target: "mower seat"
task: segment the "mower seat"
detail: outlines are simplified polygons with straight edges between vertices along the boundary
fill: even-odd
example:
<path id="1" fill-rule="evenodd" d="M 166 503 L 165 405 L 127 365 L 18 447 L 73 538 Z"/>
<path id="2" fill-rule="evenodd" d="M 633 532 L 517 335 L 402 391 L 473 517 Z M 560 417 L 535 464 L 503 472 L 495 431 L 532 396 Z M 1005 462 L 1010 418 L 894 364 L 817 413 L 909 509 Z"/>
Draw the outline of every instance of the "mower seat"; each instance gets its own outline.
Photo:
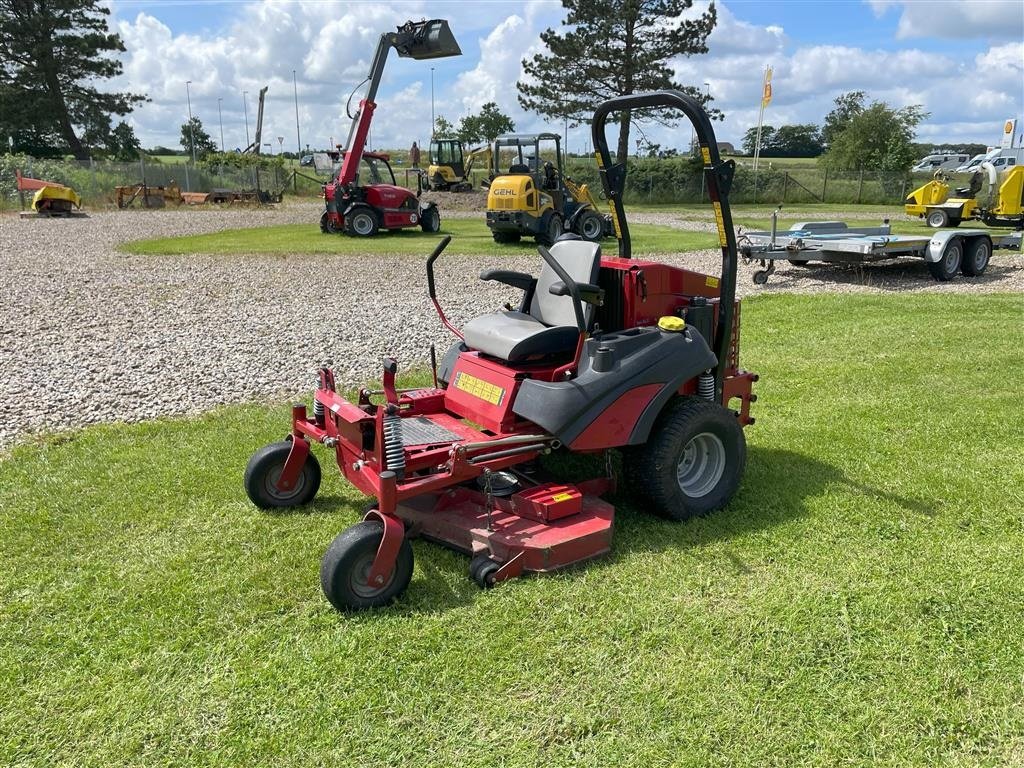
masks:
<path id="1" fill-rule="evenodd" d="M 519 362 L 531 357 L 556 355 L 574 352 L 579 337 L 572 297 L 552 295 L 548 289 L 560 279 L 553 269 L 545 263 L 534 288 L 527 313 L 516 311 L 503 311 L 473 318 L 463 327 L 464 341 L 469 348 L 510 363 Z M 550 249 L 550 253 L 577 283 L 596 284 L 600 267 L 600 244 L 581 240 L 566 240 L 555 243 Z M 590 327 L 594 309 L 591 304 L 583 303 L 584 322 Z M 485 271 L 480 277 L 490 279 Z"/>

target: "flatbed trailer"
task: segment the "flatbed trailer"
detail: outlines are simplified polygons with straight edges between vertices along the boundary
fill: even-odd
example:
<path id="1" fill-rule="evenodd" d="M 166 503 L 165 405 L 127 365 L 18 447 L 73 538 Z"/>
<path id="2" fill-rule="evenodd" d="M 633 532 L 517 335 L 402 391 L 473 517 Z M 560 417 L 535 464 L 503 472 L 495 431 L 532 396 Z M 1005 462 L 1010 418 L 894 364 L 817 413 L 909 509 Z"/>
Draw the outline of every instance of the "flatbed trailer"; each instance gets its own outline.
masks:
<path id="1" fill-rule="evenodd" d="M 802 267 L 814 260 L 829 263 L 867 263 L 905 257 L 923 258 L 935 280 L 947 281 L 961 273 L 966 276 L 979 276 L 984 272 L 994 250 L 1021 250 L 1022 232 L 999 234 L 987 229 L 968 229 L 942 230 L 926 235 L 894 235 L 887 220 L 878 227 L 849 227 L 845 222 L 835 221 L 802 222 L 793 225 L 789 230 L 778 232 L 775 226 L 778 211 L 773 214 L 773 227 L 771 231 L 742 232 L 738 240 L 740 255 L 749 263 L 757 260 L 762 268 L 753 274 L 755 284 L 765 284 L 775 269 L 775 261 L 783 260 Z"/>

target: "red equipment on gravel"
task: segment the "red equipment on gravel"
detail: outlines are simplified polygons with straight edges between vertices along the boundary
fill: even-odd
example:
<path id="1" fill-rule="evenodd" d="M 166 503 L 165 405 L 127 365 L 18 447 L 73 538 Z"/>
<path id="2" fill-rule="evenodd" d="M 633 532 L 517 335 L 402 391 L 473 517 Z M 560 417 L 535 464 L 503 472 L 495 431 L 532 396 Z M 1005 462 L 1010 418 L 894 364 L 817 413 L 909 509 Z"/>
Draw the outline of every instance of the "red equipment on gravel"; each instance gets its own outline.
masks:
<path id="1" fill-rule="evenodd" d="M 321 368 L 311 416 L 304 405 L 294 405 L 289 439 L 263 448 L 251 458 L 245 474 L 245 489 L 256 506 L 270 508 L 307 504 L 317 493 L 321 472 L 309 441 L 329 447 L 346 479 L 375 500 L 363 520 L 337 536 L 321 562 L 321 583 L 328 600 L 341 611 L 384 605 L 407 589 L 413 570 L 410 536 L 429 538 L 471 555 L 470 576 L 483 588 L 527 572 L 549 572 L 609 551 L 615 508 L 599 497 L 616 489 L 610 451 L 620 449 L 633 492 L 649 509 L 676 521 L 707 513 L 727 504 L 739 486 L 747 455 L 742 427 L 749 424 L 755 374 L 739 369 L 739 304 L 735 299 L 737 252 L 727 197 L 735 165 L 720 161 L 711 124 L 697 102 L 680 92 L 665 91 L 613 99 L 598 107 L 592 127 L 605 192 L 611 203 L 620 245 L 618 257 L 601 257 L 600 245 L 568 235 L 540 252 L 543 262 L 539 277 L 503 270 L 485 270 L 480 276 L 523 291 L 521 306 L 472 319 L 461 330 L 449 323 L 436 297 L 433 266 L 451 238 L 445 237 L 426 262 L 428 293 L 443 324 L 459 338 L 438 366 L 430 350 L 436 385 L 411 391 L 396 388 L 397 362 L 386 358 L 381 391 L 362 390 L 354 404 L 337 393 L 333 371 Z M 705 180 L 714 207 L 723 255 L 721 275 L 713 276 L 631 257 L 629 233 L 623 210 L 624 166 L 612 165 L 604 130 L 609 112 L 653 106 L 677 107 L 694 123 L 705 165 Z M 572 484 L 544 477 L 535 459 L 555 451 L 605 454 L 604 473 Z"/>
<path id="2" fill-rule="evenodd" d="M 421 22 L 408 22 L 393 32 L 381 35 L 368 78 L 368 90 L 352 120 L 342 165 L 335 179 L 323 186 L 325 209 L 320 221 L 320 228 L 324 233 L 342 232 L 361 237 L 373 236 L 381 229 L 394 229 L 419 226 L 426 232 L 437 232 L 440 228 L 440 215 L 435 203 L 422 204 L 416 195 L 406 188 L 397 185 L 386 155 L 363 153 L 376 104 L 375 98 L 390 48 L 395 48 L 399 56 L 420 60 L 462 55 L 446 20 L 436 19 Z M 364 178 L 361 184 L 358 175 L 363 158 L 369 159 L 369 179 Z"/>

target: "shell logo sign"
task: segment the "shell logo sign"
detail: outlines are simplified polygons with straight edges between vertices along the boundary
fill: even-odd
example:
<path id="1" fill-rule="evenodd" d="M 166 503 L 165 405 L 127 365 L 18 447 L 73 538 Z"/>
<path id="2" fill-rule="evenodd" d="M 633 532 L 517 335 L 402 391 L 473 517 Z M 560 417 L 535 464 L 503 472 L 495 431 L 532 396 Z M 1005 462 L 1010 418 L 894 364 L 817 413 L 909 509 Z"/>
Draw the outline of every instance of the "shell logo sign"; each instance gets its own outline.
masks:
<path id="1" fill-rule="evenodd" d="M 1017 119 L 1007 119 L 1004 125 L 1004 131 L 1001 143 L 1001 148 L 1011 148 L 1014 146 L 1016 135 Z"/>

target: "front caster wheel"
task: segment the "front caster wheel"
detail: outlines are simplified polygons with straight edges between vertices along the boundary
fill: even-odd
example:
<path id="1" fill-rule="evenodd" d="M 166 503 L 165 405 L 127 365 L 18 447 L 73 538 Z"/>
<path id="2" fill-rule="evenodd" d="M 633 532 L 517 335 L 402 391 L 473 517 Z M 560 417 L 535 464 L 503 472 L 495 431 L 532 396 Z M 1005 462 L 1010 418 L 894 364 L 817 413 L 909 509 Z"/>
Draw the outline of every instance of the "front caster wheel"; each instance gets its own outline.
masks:
<path id="1" fill-rule="evenodd" d="M 283 441 L 263 447 L 251 457 L 244 474 L 244 487 L 249 498 L 258 507 L 263 509 L 284 508 L 305 505 L 312 501 L 318 491 L 321 480 L 321 468 L 314 454 L 310 451 L 293 489 L 282 491 L 277 488 L 277 483 L 280 477 L 291 449 L 292 442 Z"/>
<path id="2" fill-rule="evenodd" d="M 499 564 L 493 560 L 487 555 L 479 555 L 471 560 L 469 571 L 471 577 L 476 584 L 483 589 L 488 589 L 494 586 L 494 575 L 499 569 Z"/>
<path id="3" fill-rule="evenodd" d="M 767 284 L 769 276 L 768 270 L 758 270 L 753 273 L 752 279 L 754 283 L 758 285 L 762 285 Z"/>
<path id="4" fill-rule="evenodd" d="M 394 569 L 382 585 L 370 585 L 367 580 L 383 534 L 383 524 L 378 520 L 368 520 L 356 524 L 339 534 L 330 545 L 321 562 L 320 577 L 323 592 L 332 605 L 339 611 L 351 611 L 384 606 L 403 593 L 410 582 L 413 570 L 413 552 L 408 539 L 403 539 L 398 552 Z"/>

